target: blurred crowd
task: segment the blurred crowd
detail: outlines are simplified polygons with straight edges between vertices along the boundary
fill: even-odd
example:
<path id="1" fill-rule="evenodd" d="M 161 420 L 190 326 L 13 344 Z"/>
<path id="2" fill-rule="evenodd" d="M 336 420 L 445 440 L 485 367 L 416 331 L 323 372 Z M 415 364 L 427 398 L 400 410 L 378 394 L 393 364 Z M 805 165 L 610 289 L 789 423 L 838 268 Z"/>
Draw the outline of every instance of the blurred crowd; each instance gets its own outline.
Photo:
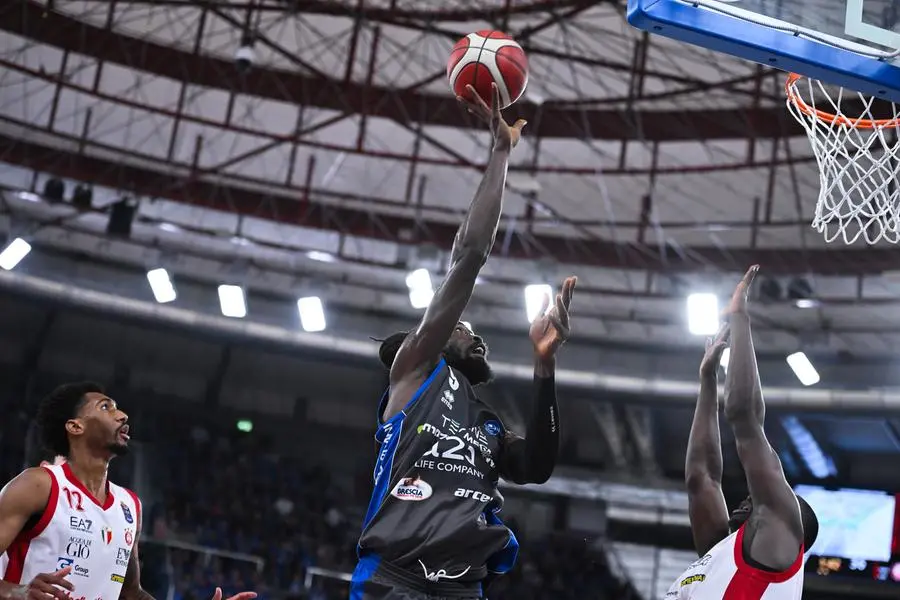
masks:
<path id="1" fill-rule="evenodd" d="M 355 565 L 355 544 L 364 503 L 359 502 L 360 495 L 341 489 L 322 466 L 273 452 L 263 437 L 234 430 L 218 431 L 210 425 L 143 418 L 137 439 L 166 439 L 142 455 L 152 495 L 144 491 L 144 539 L 141 546 L 143 585 L 160 600 L 207 600 L 218 584 L 226 595 L 249 589 L 259 592 L 261 600 L 289 597 L 311 600 L 342 600 L 349 595 L 346 581 L 316 574 L 306 579 L 310 566 L 347 574 Z M 489 598 L 525 600 L 624 599 L 636 598 L 628 587 L 612 576 L 604 554 L 590 549 L 585 538 L 560 536 L 543 539 L 525 539 L 517 568 L 491 585 Z M 15 409 L 0 424 L 0 472 L 5 482 L 19 472 L 24 462 L 28 416 L 24 410 Z M 134 456 L 113 463 L 111 479 L 128 486 L 133 484 Z M 196 547 L 215 548 L 215 553 L 198 552 Z"/>

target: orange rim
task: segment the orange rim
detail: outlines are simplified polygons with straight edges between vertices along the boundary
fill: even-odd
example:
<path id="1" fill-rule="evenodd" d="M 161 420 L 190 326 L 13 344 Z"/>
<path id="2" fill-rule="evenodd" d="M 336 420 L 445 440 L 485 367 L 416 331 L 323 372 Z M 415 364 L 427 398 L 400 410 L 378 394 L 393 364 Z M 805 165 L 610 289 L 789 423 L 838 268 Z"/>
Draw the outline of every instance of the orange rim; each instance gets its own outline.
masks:
<path id="1" fill-rule="evenodd" d="M 821 121 L 833 124 L 838 124 L 860 129 L 874 129 L 900 126 L 900 118 L 874 120 L 870 119 L 852 119 L 842 115 L 837 115 L 809 106 L 801 96 L 795 85 L 804 77 L 796 73 L 790 73 L 785 84 L 785 89 L 788 99 L 792 103 L 803 113 Z"/>

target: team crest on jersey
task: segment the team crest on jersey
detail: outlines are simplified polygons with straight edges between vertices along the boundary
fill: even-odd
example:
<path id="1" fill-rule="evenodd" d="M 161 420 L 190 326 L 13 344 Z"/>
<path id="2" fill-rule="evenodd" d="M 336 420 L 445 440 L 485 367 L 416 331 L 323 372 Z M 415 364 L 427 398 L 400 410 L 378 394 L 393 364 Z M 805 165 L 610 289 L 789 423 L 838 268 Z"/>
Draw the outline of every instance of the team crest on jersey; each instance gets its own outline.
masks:
<path id="1" fill-rule="evenodd" d="M 104 543 L 108 545 L 111 543 L 113 535 L 112 530 L 107 527 L 103 527 L 101 531 L 101 538 Z"/>
<path id="2" fill-rule="evenodd" d="M 129 507 L 123 502 L 120 503 L 122 509 L 123 515 L 127 523 L 132 524 L 134 522 L 132 514 Z"/>
<path id="3" fill-rule="evenodd" d="M 409 501 L 421 501 L 426 500 L 432 496 L 432 487 L 426 482 L 420 478 L 405 478 L 400 480 L 391 493 L 391 495 L 400 500 Z"/>
<path id="4" fill-rule="evenodd" d="M 489 420 L 484 423 L 484 428 L 487 433 L 492 436 L 496 436 L 502 431 L 502 427 L 499 422 L 493 420 Z"/>
<path id="5" fill-rule="evenodd" d="M 134 539 L 133 535 L 133 531 L 130 529 L 126 529 L 125 532 L 124 537 L 126 544 L 130 547 L 133 543 Z"/>

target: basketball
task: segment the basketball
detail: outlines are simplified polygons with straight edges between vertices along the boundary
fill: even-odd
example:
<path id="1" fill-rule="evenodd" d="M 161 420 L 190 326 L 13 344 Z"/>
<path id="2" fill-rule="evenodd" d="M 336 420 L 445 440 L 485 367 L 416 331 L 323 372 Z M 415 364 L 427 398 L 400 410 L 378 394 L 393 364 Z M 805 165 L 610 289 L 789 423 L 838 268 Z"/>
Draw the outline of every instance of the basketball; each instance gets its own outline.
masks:
<path id="1" fill-rule="evenodd" d="M 528 62 L 524 51 L 509 35 L 498 31 L 482 30 L 468 35 L 457 42 L 451 51 L 447 67 L 447 75 L 450 86 L 456 96 L 471 99 L 466 86 L 471 84 L 480 96 L 490 105 L 491 96 L 491 83 L 497 83 L 502 108 L 506 108 L 518 100 L 524 91 L 528 81 Z"/>

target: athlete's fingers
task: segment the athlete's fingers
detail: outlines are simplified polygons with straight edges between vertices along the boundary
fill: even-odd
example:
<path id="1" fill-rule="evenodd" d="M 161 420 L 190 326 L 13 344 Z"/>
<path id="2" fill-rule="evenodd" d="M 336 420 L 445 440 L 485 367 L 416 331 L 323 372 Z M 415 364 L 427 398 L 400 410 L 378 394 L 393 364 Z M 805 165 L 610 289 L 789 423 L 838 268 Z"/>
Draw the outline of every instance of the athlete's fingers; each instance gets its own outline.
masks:
<path id="1" fill-rule="evenodd" d="M 473 86 L 469 84 L 466 88 L 472 96 L 471 102 L 475 107 L 479 108 L 484 116 L 489 116 L 491 113 L 491 109 L 484 100 L 477 92 Z"/>
<path id="2" fill-rule="evenodd" d="M 223 592 L 222 594 L 222 589 L 219 587 L 217 587 L 214 593 L 213 600 L 222 600 Z"/>
<path id="3" fill-rule="evenodd" d="M 556 299 L 556 314 L 563 325 L 568 329 L 568 320 L 569 322 L 568 312 L 564 303 L 563 296 L 562 294 L 557 294 Z"/>
<path id="4" fill-rule="evenodd" d="M 490 107 L 492 116 L 498 118 L 500 117 L 500 100 L 499 89 L 496 83 L 494 81 L 491 86 L 492 87 L 491 98 L 491 107 Z"/>
<path id="5" fill-rule="evenodd" d="M 543 295 L 541 306 L 536 318 L 540 318 L 546 314 L 550 304 L 551 296 L 549 293 Z"/>
<path id="6" fill-rule="evenodd" d="M 577 282 L 577 277 L 573 276 L 566 279 L 564 285 L 564 300 L 566 308 L 568 309 L 571 303 L 571 302 Z"/>
<path id="7" fill-rule="evenodd" d="M 559 334 L 560 338 L 563 340 L 567 339 L 569 331 L 568 327 L 564 326 L 560 319 L 554 314 L 551 313 L 547 316 Z"/>
<path id="8" fill-rule="evenodd" d="M 58 600 L 67 600 L 69 596 L 67 590 L 52 582 L 48 579 L 53 576 L 49 574 L 42 574 L 35 577 L 29 586 L 29 593 L 34 597 L 41 598 L 45 600 L 49 598 L 55 598 Z M 70 583 L 68 589 L 72 589 Z"/>
<path id="9" fill-rule="evenodd" d="M 257 592 L 246 591 L 237 594 L 227 599 L 230 600 L 251 600 L 257 597 Z"/>
<path id="10" fill-rule="evenodd" d="M 67 567 L 51 574 L 47 573 L 37 575 L 34 580 L 51 587 L 58 586 L 64 589 L 72 591 L 74 590 L 73 584 L 64 578 L 67 575 L 71 572 L 71 567 Z"/>

